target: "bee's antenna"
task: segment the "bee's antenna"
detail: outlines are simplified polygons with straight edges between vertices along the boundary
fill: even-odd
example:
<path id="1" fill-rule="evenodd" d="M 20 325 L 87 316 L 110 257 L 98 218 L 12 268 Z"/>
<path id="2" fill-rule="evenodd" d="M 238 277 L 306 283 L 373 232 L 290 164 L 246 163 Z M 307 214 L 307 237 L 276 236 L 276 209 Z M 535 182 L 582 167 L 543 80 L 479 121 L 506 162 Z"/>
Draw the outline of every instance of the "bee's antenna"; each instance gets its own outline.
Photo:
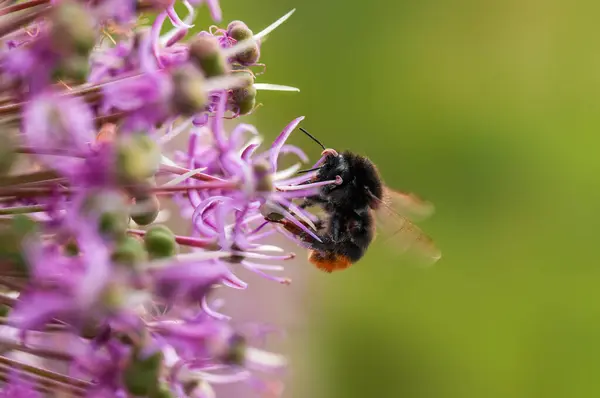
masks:
<path id="1" fill-rule="evenodd" d="M 303 132 L 305 134 L 320 146 L 321 146 L 323 150 L 326 150 L 325 146 L 318 140 L 312 135 L 307 131 L 304 128 L 300 127 L 299 130 Z"/>

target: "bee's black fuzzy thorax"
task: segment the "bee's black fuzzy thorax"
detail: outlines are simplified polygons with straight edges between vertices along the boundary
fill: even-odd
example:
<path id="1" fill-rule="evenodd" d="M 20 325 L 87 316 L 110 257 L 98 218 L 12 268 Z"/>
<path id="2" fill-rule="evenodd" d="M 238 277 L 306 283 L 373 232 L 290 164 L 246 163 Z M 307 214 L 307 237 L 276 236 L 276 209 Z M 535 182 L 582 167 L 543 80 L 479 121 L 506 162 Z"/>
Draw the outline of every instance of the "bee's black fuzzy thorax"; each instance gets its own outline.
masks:
<path id="1" fill-rule="evenodd" d="M 383 194 L 383 184 L 375 165 L 366 157 L 347 151 L 337 155 L 328 157 L 319 171 L 317 179 L 321 181 L 328 180 L 333 180 L 339 175 L 342 179 L 342 184 L 323 188 L 328 197 L 336 206 L 358 208 L 365 207 L 377 208 L 379 204 L 378 201 L 373 200 L 373 196 L 381 201 Z"/>

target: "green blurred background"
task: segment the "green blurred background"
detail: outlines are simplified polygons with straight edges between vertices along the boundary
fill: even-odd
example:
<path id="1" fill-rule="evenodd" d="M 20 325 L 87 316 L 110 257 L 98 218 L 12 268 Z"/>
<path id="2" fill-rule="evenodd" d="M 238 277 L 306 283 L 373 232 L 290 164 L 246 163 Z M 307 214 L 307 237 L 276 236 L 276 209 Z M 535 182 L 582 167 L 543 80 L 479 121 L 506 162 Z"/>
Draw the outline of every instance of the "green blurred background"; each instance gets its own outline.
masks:
<path id="1" fill-rule="evenodd" d="M 376 162 L 389 186 L 420 194 L 436 203 L 436 216 L 421 225 L 441 247 L 444 257 L 434 268 L 418 268 L 375 243 L 364 260 L 347 271 L 327 276 L 308 266 L 302 276 L 309 281 L 300 306 L 309 318 L 301 333 L 291 329 L 293 374 L 289 397 L 301 398 L 600 397 L 600 265 L 597 254 L 600 219 L 600 159 L 598 155 L 600 122 L 600 3 L 590 1 L 514 0 L 395 0 L 368 2 L 333 0 L 265 0 L 247 1 L 221 0 L 225 20 L 242 19 L 257 32 L 295 6 L 297 13 L 264 43 L 262 60 L 269 68 L 259 81 L 300 86 L 301 94 L 259 92 L 259 100 L 265 104 L 249 119 L 271 138 L 295 116 L 307 116 L 302 125 L 331 147 L 356 150 Z M 320 150 L 300 134 L 291 138 L 317 159 Z"/>

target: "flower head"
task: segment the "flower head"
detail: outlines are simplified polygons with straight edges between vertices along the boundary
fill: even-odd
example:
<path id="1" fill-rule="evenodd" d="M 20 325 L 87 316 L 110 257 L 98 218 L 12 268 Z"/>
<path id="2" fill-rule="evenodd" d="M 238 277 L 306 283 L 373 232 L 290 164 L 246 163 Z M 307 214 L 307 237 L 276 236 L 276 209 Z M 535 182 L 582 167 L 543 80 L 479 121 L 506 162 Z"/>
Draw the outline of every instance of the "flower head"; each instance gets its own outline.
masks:
<path id="1" fill-rule="evenodd" d="M 258 89 L 296 90 L 289 87 L 257 83 L 261 40 L 289 17 L 291 12 L 257 34 L 240 20 L 191 35 L 197 6 L 207 6 L 216 23 L 223 18 L 217 1 L 180 1 L 187 11 L 180 17 L 175 0 L 62 1 L 18 3 L 22 14 L 9 15 L 6 40 L 0 58 L 0 76 L 7 86 L 0 116 L 17 143 L 8 151 L 28 156 L 24 171 L 7 174 L 13 163 L 0 167 L 0 242 L 0 285 L 11 291 L 2 297 L 7 309 L 5 335 L 0 332 L 0 341 L 6 349 L 60 362 L 59 373 L 36 365 L 24 366 L 3 353 L 0 362 L 19 371 L 18 378 L 9 378 L 1 394 L 36 398 L 40 393 L 67 394 L 89 397 L 215 397 L 212 384 L 242 382 L 263 393 L 281 393 L 281 385 L 263 378 L 265 374 L 280 375 L 287 360 L 256 345 L 219 305 L 219 293 L 226 288 L 244 290 L 249 285 L 237 275 L 242 268 L 279 283 L 290 284 L 288 277 L 276 275 L 294 254 L 272 244 L 269 238 L 279 230 L 266 217 L 274 211 L 317 239 L 311 215 L 294 204 L 294 200 L 316 192 L 320 184 L 336 184 L 336 180 L 310 184 L 310 175 L 294 175 L 308 156 L 285 141 L 304 118 L 297 118 L 288 124 L 273 144 L 262 150 L 262 138 L 256 127 L 243 122 L 231 128 L 224 122 L 256 111 Z M 172 199 L 187 220 L 174 231 L 159 222 L 169 220 L 165 202 Z M 137 27 L 139 12 L 155 11 L 157 15 L 150 28 Z M 175 138 L 187 136 L 187 148 L 172 151 L 168 148 Z M 282 169 L 280 159 L 289 153 L 300 160 L 290 168 Z M 64 346 L 53 344 L 58 337 L 67 342 Z M 174 28 L 163 34 L 167 20 Z"/>

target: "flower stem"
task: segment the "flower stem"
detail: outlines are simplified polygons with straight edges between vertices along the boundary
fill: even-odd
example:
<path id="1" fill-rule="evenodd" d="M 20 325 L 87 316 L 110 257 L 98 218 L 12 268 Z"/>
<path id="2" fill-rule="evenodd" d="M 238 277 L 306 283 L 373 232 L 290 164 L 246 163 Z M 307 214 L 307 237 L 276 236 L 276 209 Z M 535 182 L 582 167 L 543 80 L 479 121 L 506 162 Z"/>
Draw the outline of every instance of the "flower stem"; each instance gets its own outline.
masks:
<path id="1" fill-rule="evenodd" d="M 0 365 L 3 365 L 12 369 L 19 369 L 23 371 L 23 373 L 39 376 L 49 382 L 61 383 L 63 385 L 72 387 L 73 389 L 84 390 L 94 385 L 89 382 L 51 371 L 40 368 L 17 361 L 13 359 L 2 356 L 0 356 Z"/>
<path id="2" fill-rule="evenodd" d="M 0 9 L 0 16 L 6 15 L 15 12 L 23 10 L 41 5 L 46 4 L 50 2 L 50 0 L 29 0 L 31 1 L 11 5 Z"/>
<path id="3" fill-rule="evenodd" d="M 5 350 L 13 350 L 28 353 L 42 358 L 58 360 L 63 361 L 72 361 L 73 357 L 69 354 L 65 352 L 51 350 L 42 348 L 32 347 L 27 346 L 7 339 L 3 337 L 0 337 L 0 347 Z"/>
<path id="4" fill-rule="evenodd" d="M 46 211 L 48 207 L 45 205 L 31 205 L 29 206 L 19 206 L 3 208 L 0 208 L 0 215 L 10 215 L 23 214 L 41 212 Z"/>
<path id="5" fill-rule="evenodd" d="M 18 29 L 22 28 L 22 26 L 26 25 L 50 11 L 51 7 L 48 6 L 41 9 L 33 11 L 17 17 L 10 18 L 10 19 L 0 25 L 0 37 L 3 37 L 8 34 Z"/>
<path id="6" fill-rule="evenodd" d="M 182 175 L 190 172 L 190 170 L 182 167 L 169 165 L 165 164 L 161 164 L 160 169 L 161 171 L 165 171 L 174 174 L 178 175 Z M 202 181 L 225 181 L 213 176 L 198 172 L 188 178 L 196 179 Z"/>
<path id="7" fill-rule="evenodd" d="M 60 148 L 45 148 L 25 146 L 20 146 L 15 148 L 15 152 L 20 153 L 26 154 L 43 155 L 62 156 L 69 157 L 84 158 L 83 154 L 75 152 L 74 151 Z"/>
<path id="8" fill-rule="evenodd" d="M 56 182 L 58 175 L 54 170 L 44 170 L 35 172 L 24 174 L 13 175 L 0 177 L 0 187 L 4 187 L 11 186 L 31 184 Z"/>

